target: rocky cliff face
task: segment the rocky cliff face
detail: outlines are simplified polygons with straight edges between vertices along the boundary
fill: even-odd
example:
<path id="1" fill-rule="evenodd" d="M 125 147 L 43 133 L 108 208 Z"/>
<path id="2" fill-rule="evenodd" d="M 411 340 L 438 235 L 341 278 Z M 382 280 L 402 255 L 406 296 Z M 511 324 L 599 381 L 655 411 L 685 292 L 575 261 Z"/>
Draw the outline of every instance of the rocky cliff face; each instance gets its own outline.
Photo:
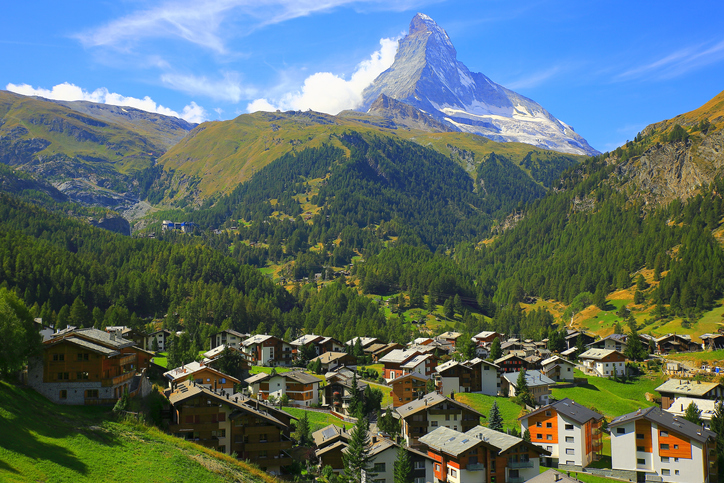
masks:
<path id="1" fill-rule="evenodd" d="M 463 131 L 481 135 L 496 141 L 506 142 L 515 141 L 570 154 L 598 154 L 595 150 L 569 126 L 558 120 L 536 102 L 499 85 L 480 73 L 471 73 L 465 65 L 456 58 L 456 51 L 446 32 L 429 17 L 418 13 L 410 24 L 409 34 L 402 39 L 393 65 L 379 76 L 363 93 L 363 103 L 360 110 L 367 111 L 380 96 L 384 95 L 415 107 L 445 125 L 449 131 Z"/>
<path id="2" fill-rule="evenodd" d="M 684 200 L 698 193 L 700 186 L 710 183 L 715 177 L 724 174 L 724 130 L 694 135 L 687 140 L 670 143 L 658 143 L 652 146 L 639 157 L 630 159 L 617 166 L 617 173 L 625 179 L 627 184 L 632 182 L 646 202 L 665 204 L 677 198 Z"/>

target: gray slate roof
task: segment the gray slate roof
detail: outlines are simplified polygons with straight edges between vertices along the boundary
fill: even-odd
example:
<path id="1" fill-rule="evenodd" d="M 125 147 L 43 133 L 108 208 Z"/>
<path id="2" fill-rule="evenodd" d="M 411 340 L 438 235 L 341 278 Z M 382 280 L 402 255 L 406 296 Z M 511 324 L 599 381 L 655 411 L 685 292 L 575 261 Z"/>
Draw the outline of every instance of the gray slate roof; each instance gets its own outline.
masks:
<path id="1" fill-rule="evenodd" d="M 67 337 L 67 338 L 59 340 L 55 343 L 59 343 L 64 341 L 94 352 L 99 353 L 107 357 L 111 357 L 120 354 L 120 352 L 113 350 L 101 345 L 90 342 L 86 340 L 75 337 Z"/>
<path id="2" fill-rule="evenodd" d="M 718 386 L 722 386 L 719 383 L 699 382 L 689 380 L 675 379 L 670 379 L 655 389 L 660 393 L 670 393 L 684 396 L 695 397 L 703 396 L 713 390 Z"/>
<path id="3" fill-rule="evenodd" d="M 564 399 L 540 408 L 517 419 L 520 420 L 525 419 L 549 409 L 553 409 L 564 418 L 572 420 L 580 424 L 584 424 L 592 419 L 596 421 L 600 420 L 605 416 L 583 406 L 568 398 Z"/>
<path id="4" fill-rule="evenodd" d="M 525 377 L 527 384 L 529 388 L 540 386 L 549 385 L 554 385 L 555 381 L 542 374 L 540 371 L 534 370 L 529 370 L 525 372 Z M 513 386 L 517 387 L 517 380 L 519 376 L 519 372 L 512 373 L 506 373 L 502 376 Z"/>
<path id="5" fill-rule="evenodd" d="M 715 432 L 704 429 L 698 425 L 664 411 L 657 407 L 651 407 L 645 409 L 632 412 L 616 418 L 609 423 L 609 427 L 615 427 L 639 419 L 646 419 L 657 424 L 659 428 L 668 428 L 669 430 L 703 443 L 709 440 L 714 440 L 718 437 Z"/>

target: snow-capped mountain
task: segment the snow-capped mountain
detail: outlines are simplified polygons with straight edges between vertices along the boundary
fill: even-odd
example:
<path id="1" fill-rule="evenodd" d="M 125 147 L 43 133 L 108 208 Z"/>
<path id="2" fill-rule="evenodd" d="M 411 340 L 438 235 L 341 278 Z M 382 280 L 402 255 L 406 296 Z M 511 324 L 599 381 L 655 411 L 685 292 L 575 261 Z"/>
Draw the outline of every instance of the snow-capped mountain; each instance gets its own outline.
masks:
<path id="1" fill-rule="evenodd" d="M 560 152 L 589 155 L 599 153 L 568 125 L 557 119 L 536 102 L 499 85 L 480 73 L 473 73 L 461 62 L 457 60 L 456 51 L 447 33 L 428 16 L 418 13 L 411 21 L 409 32 L 400 42 L 393 65 L 377 77 L 373 83 L 364 90 L 361 110 L 367 111 L 381 94 L 415 107 L 449 126 L 451 131 L 462 131 L 481 135 L 496 141 L 525 143 Z"/>

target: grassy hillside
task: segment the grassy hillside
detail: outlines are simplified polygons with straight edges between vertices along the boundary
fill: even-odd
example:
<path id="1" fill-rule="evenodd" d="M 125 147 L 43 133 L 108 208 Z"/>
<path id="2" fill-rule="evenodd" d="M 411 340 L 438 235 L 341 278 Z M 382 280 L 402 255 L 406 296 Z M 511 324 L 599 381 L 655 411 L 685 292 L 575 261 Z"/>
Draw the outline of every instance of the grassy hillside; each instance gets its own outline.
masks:
<path id="1" fill-rule="evenodd" d="M 498 143 L 475 135 L 463 133 L 440 133 L 436 134 L 412 130 L 396 130 L 370 124 L 353 119 L 312 112 L 301 112 L 269 113 L 259 112 L 240 116 L 231 121 L 203 123 L 164 155 L 160 161 L 166 169 L 172 169 L 187 176 L 197 176 L 203 178 L 199 186 L 203 198 L 230 191 L 238 184 L 247 180 L 256 172 L 274 160 L 291 151 L 320 146 L 324 143 L 330 143 L 344 149 L 335 137 L 351 129 L 363 134 L 373 132 L 381 136 L 400 137 L 434 149 L 454 160 L 474 177 L 478 165 L 492 152 L 507 156 L 537 180 L 549 179 L 550 175 L 540 168 L 545 165 L 553 167 L 556 174 L 584 157 L 551 152 L 520 143 Z"/>
<path id="2" fill-rule="evenodd" d="M 56 406 L 30 389 L 19 388 L 5 382 L 0 382 L 0 481 L 7 482 L 45 481 L 62 482 L 129 482 L 174 482 L 183 481 L 216 482 L 232 481 L 273 483 L 277 480 L 255 468 L 231 458 L 184 441 L 138 423 L 116 420 L 108 407 L 88 407 Z"/>

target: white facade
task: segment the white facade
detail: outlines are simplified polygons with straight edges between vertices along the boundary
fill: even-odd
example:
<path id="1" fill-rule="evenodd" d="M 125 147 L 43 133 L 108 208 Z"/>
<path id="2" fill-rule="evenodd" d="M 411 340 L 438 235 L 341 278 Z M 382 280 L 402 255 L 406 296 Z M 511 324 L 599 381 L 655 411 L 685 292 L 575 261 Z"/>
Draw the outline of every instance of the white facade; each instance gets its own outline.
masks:
<path id="1" fill-rule="evenodd" d="M 394 463 L 397 457 L 398 447 L 393 445 L 388 448 L 375 455 L 371 462 L 373 476 L 369 478 L 363 471 L 362 481 L 368 483 L 385 481 L 384 483 L 394 483 Z"/>
<path id="2" fill-rule="evenodd" d="M 659 456 L 659 431 L 658 426 L 655 422 L 651 422 L 652 453 L 634 451 L 637 447 L 635 424 L 635 420 L 612 428 L 611 434 L 612 468 L 641 472 L 654 473 L 661 478 L 661 481 L 675 483 L 684 483 L 703 482 L 704 462 L 704 449 L 702 444 L 691 439 L 691 458 L 685 458 L 663 457 Z M 667 428 L 661 429 L 668 432 Z"/>
<path id="3" fill-rule="evenodd" d="M 500 389 L 500 380 L 498 372 L 496 368 L 483 363 L 481 374 L 482 382 L 482 389 L 481 393 L 483 394 L 495 396 L 499 395 Z"/>

